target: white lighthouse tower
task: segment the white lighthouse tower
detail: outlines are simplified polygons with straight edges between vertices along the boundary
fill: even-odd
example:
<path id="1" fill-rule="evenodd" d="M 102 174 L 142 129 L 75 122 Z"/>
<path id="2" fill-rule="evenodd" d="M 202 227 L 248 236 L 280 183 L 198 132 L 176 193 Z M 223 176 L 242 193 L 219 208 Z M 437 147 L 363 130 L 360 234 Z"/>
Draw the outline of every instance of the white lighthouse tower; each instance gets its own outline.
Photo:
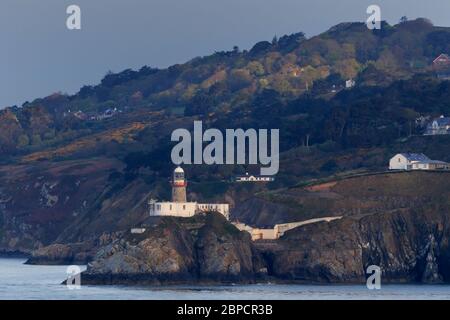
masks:
<path id="1" fill-rule="evenodd" d="M 187 202 L 186 192 L 187 182 L 185 178 L 185 174 L 183 169 L 182 168 L 178 166 L 174 171 L 173 175 L 172 184 L 172 202 L 184 203 Z"/>
<path id="2" fill-rule="evenodd" d="M 191 217 L 198 213 L 203 213 L 215 211 L 221 213 L 229 220 L 229 204 L 225 203 L 209 203 L 209 204 L 193 202 L 188 202 L 186 194 L 187 183 L 184 171 L 179 165 L 174 171 L 171 181 L 172 189 L 172 202 L 161 202 L 151 199 L 149 202 L 149 208 L 150 216 L 164 216 L 187 217 Z"/>

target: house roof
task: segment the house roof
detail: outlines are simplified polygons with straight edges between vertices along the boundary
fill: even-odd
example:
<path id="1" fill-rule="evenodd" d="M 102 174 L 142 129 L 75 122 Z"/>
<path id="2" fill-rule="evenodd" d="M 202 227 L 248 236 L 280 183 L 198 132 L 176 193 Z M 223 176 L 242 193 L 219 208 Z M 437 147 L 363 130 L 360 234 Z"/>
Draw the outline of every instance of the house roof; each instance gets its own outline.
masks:
<path id="1" fill-rule="evenodd" d="M 437 63 L 439 60 L 444 59 L 450 62 L 450 56 L 447 54 L 440 54 L 433 62 L 433 63 Z"/>
<path id="2" fill-rule="evenodd" d="M 439 126 L 445 126 L 450 125 L 450 117 L 439 117 L 441 118 L 434 119 L 433 122 L 435 121 L 437 122 Z"/>
<path id="3" fill-rule="evenodd" d="M 419 153 L 401 153 L 401 155 L 405 157 L 408 161 L 412 161 L 427 162 L 432 161 L 432 160 L 422 153 L 418 154 Z"/>

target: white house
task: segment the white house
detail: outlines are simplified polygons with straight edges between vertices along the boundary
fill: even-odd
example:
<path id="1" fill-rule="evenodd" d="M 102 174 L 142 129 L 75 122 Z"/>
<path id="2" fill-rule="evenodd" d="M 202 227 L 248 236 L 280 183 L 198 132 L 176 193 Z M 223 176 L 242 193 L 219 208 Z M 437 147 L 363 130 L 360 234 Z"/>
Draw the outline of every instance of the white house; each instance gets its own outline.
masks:
<path id="1" fill-rule="evenodd" d="M 396 155 L 390 159 L 389 166 L 389 170 L 449 170 L 450 166 L 448 163 L 442 161 L 432 160 L 423 154 L 411 153 L 402 153 Z"/>
<path id="2" fill-rule="evenodd" d="M 425 134 L 426 135 L 443 135 L 450 134 L 450 117 L 446 117 L 442 116 L 438 118 L 433 120 L 427 127 Z"/>
<path id="3" fill-rule="evenodd" d="M 433 62 L 433 66 L 437 67 L 442 66 L 446 66 L 450 65 L 450 56 L 447 54 L 441 53 Z"/>
<path id="4" fill-rule="evenodd" d="M 132 234 L 143 234 L 146 230 L 146 228 L 138 227 L 140 228 L 132 228 L 131 231 Z"/>
<path id="5" fill-rule="evenodd" d="M 435 71 L 438 78 L 447 80 L 450 79 L 450 56 L 447 54 L 440 54 L 433 62 L 433 67 Z"/>
<path id="6" fill-rule="evenodd" d="M 352 79 L 348 79 L 350 80 L 346 80 L 345 85 L 346 88 L 348 89 L 353 88 L 356 84 L 356 82 Z"/>
<path id="7" fill-rule="evenodd" d="M 274 181 L 274 177 L 270 176 L 259 176 L 249 175 L 247 172 L 246 175 L 241 176 L 237 176 L 235 179 L 236 182 L 269 182 Z"/>

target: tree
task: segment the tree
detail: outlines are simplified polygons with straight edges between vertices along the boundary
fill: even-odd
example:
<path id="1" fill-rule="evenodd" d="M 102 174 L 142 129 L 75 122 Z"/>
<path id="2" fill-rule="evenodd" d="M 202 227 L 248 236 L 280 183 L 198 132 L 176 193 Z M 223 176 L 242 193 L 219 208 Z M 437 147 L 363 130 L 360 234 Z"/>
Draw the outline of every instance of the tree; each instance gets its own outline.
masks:
<path id="1" fill-rule="evenodd" d="M 275 34 L 272 40 L 272 45 L 276 45 L 278 43 L 278 39 L 276 35 Z"/>
<path id="2" fill-rule="evenodd" d="M 38 146 L 42 144 L 42 140 L 40 135 L 38 134 L 34 134 L 32 137 L 32 145 Z"/>
<path id="3" fill-rule="evenodd" d="M 261 76 L 265 74 L 265 70 L 263 65 L 259 62 L 257 61 L 253 61 L 249 63 L 248 62 L 247 68 L 250 72 L 252 74 L 256 76 Z"/>
<path id="4" fill-rule="evenodd" d="M 244 88 L 249 86 L 252 82 L 252 78 L 249 71 L 245 69 L 236 69 L 238 70 L 233 70 L 228 77 L 227 82 L 229 87 L 231 91 L 236 91 Z"/>
<path id="5" fill-rule="evenodd" d="M 322 165 L 320 169 L 321 171 L 330 172 L 335 171 L 338 167 L 338 165 L 334 159 L 330 159 L 332 160 L 329 160 Z"/>
<path id="6" fill-rule="evenodd" d="M 270 42 L 266 41 L 263 41 L 256 43 L 252 48 L 249 53 L 254 56 L 263 54 L 271 50 L 272 45 Z"/>
<path id="7" fill-rule="evenodd" d="M 19 147 L 23 147 L 29 145 L 29 139 L 27 135 L 25 134 L 23 134 L 19 136 L 18 141 L 18 143 L 17 141 Z"/>
<path id="8" fill-rule="evenodd" d="M 400 23 L 403 24 L 401 23 L 406 23 L 408 20 L 407 16 L 403 16 L 400 18 Z"/>
<path id="9" fill-rule="evenodd" d="M 186 116 L 201 115 L 207 115 L 214 106 L 214 101 L 211 95 L 207 94 L 203 92 L 199 92 L 193 97 L 189 103 L 187 103 L 184 113 Z"/>
<path id="10" fill-rule="evenodd" d="M 131 96 L 129 100 L 130 100 L 130 104 L 134 106 L 139 104 L 141 103 L 143 99 L 143 95 L 141 91 L 135 91 Z"/>
<path id="11" fill-rule="evenodd" d="M 43 136 L 44 140 L 50 140 L 54 138 L 55 138 L 56 134 L 56 133 L 54 129 L 50 129 L 44 133 Z"/>

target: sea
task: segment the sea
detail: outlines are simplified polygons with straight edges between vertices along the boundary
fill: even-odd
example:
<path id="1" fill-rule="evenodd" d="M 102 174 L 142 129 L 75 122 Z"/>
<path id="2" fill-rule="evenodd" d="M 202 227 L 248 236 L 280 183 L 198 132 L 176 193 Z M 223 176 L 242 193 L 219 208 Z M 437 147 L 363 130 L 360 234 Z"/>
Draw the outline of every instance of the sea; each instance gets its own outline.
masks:
<path id="1" fill-rule="evenodd" d="M 340 300 L 450 300 L 450 285 L 381 285 L 380 290 L 369 290 L 365 284 L 357 285 L 307 285 L 269 284 L 213 286 L 177 286 L 157 287 L 103 286 L 83 285 L 81 277 L 81 285 L 78 290 L 61 284 L 67 277 L 67 266 L 44 266 L 24 265 L 25 259 L 15 258 L 0 258 L 0 300 L 217 300 Z M 80 266 L 81 270 L 85 270 L 86 266 Z"/>

